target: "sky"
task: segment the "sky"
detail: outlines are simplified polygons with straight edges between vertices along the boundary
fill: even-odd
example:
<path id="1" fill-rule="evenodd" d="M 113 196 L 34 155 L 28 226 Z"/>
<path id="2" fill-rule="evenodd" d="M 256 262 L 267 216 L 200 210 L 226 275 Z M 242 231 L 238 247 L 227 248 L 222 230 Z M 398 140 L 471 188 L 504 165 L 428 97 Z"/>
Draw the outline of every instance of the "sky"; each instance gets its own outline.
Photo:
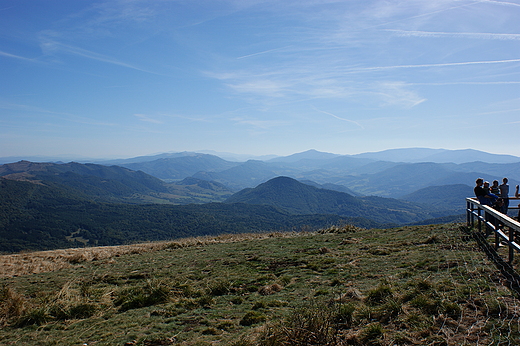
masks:
<path id="1" fill-rule="evenodd" d="M 158 153 L 207 150 L 254 155 L 287 155 L 312 149 L 344 155 L 398 148 L 476 149 L 492 153 L 520 156 L 520 1 L 465 0 L 130 0 L 0 0 L 0 157 L 39 155 L 66 155 L 101 158 L 121 158 Z"/>

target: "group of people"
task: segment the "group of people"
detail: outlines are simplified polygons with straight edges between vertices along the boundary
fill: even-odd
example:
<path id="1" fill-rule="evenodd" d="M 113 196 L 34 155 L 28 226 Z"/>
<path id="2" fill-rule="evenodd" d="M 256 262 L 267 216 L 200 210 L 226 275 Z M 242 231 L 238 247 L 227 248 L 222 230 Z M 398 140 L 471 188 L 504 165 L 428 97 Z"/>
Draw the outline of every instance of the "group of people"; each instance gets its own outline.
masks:
<path id="1" fill-rule="evenodd" d="M 481 204 L 490 206 L 506 215 L 508 210 L 509 204 L 509 187 L 507 178 L 503 178 L 503 182 L 499 185 L 498 180 L 494 180 L 491 186 L 490 186 L 489 182 L 485 181 L 481 178 L 477 178 L 474 190 L 475 195 Z M 515 196 L 516 198 L 520 197 L 519 186 L 520 185 L 516 185 Z"/>

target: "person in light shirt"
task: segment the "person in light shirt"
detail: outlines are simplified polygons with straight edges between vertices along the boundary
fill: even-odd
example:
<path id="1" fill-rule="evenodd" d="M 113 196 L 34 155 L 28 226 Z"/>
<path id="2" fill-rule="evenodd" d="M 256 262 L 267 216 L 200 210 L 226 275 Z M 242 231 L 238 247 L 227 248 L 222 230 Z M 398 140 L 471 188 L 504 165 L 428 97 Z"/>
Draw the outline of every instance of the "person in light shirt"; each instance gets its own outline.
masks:
<path id="1" fill-rule="evenodd" d="M 507 214 L 508 210 L 509 202 L 509 191 L 508 178 L 503 178 L 503 183 L 499 186 L 500 194 L 499 196 L 503 199 L 504 203 L 501 211 L 503 214 Z"/>

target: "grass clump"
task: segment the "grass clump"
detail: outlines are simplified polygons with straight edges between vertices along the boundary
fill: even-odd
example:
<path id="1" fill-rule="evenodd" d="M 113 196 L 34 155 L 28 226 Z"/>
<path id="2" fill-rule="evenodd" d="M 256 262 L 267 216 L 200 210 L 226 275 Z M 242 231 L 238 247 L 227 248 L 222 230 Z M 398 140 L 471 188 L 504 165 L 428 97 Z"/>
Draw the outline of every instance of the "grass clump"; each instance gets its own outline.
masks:
<path id="1" fill-rule="evenodd" d="M 170 294 L 170 289 L 166 284 L 152 281 L 147 281 L 145 285 L 127 288 L 120 291 L 114 301 L 114 305 L 119 307 L 119 311 L 126 311 L 133 309 L 145 307 L 167 302 Z"/>
<path id="2" fill-rule="evenodd" d="M 245 314 L 240 321 L 240 325 L 243 326 L 249 326 L 263 322 L 267 320 L 267 316 L 262 313 L 257 311 L 250 311 Z"/>

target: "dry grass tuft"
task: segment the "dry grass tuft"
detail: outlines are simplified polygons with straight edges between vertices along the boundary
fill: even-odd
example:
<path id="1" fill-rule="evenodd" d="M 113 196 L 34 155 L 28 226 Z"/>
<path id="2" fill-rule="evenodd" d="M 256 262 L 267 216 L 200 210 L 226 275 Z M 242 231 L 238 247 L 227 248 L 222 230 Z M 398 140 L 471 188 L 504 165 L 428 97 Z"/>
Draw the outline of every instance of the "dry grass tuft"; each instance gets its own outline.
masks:
<path id="1" fill-rule="evenodd" d="M 259 287 L 258 293 L 265 296 L 268 295 L 270 295 L 281 291 L 283 288 L 282 286 L 276 283 L 273 284 L 264 286 L 260 288 Z"/>
<path id="2" fill-rule="evenodd" d="M 20 294 L 15 291 L 10 287 L 5 287 L 0 287 L 0 326 L 6 325 L 11 319 L 15 318 L 19 318 L 24 312 L 26 308 L 26 299 Z"/>

